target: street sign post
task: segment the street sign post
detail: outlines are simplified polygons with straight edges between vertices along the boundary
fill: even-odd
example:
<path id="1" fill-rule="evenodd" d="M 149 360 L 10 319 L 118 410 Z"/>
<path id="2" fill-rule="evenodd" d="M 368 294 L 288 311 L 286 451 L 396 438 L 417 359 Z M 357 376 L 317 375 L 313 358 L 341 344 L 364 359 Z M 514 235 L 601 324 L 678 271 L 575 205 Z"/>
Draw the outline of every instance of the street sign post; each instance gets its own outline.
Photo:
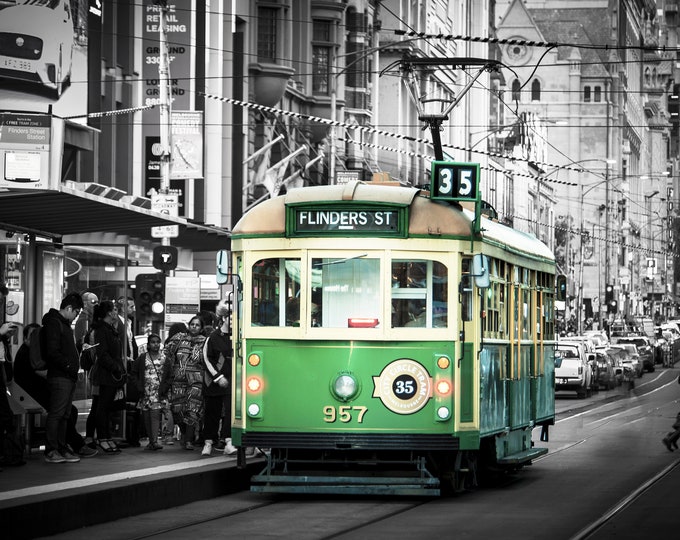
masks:
<path id="1" fill-rule="evenodd" d="M 161 193 L 156 193 L 151 196 L 151 209 L 156 212 L 169 215 L 177 218 L 179 214 L 179 194 L 175 192 L 170 192 L 165 194 Z M 155 238 L 174 238 L 179 236 L 179 225 L 165 225 L 163 226 L 152 227 L 151 237 Z"/>

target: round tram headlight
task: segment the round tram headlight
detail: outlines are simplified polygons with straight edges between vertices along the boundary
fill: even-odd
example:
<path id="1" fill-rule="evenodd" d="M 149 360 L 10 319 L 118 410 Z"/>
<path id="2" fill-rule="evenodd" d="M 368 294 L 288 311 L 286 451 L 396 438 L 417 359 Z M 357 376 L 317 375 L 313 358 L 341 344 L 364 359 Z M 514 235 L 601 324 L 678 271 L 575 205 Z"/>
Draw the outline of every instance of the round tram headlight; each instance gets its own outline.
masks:
<path id="1" fill-rule="evenodd" d="M 249 405 L 248 406 L 248 414 L 253 417 L 259 415 L 260 411 L 260 409 L 259 405 L 253 403 Z"/>
<path id="2" fill-rule="evenodd" d="M 450 410 L 446 407 L 442 406 L 437 409 L 437 415 L 441 420 L 445 420 L 449 418 L 450 414 Z"/>
<path id="3" fill-rule="evenodd" d="M 437 366 L 441 369 L 447 369 L 450 365 L 450 361 L 448 357 L 442 356 L 437 359 Z"/>
<path id="4" fill-rule="evenodd" d="M 335 380 L 332 388 L 335 395 L 340 399 L 347 401 L 356 396 L 358 389 L 358 384 L 355 378 L 349 374 L 340 374 Z"/>

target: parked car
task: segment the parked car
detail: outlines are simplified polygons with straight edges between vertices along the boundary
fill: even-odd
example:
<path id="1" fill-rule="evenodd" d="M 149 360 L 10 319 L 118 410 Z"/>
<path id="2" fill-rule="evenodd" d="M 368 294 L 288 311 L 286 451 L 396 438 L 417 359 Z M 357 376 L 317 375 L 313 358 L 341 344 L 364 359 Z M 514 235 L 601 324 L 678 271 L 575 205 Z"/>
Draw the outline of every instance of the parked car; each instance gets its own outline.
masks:
<path id="1" fill-rule="evenodd" d="M 649 372 L 655 372 L 655 352 L 650 339 L 644 336 L 628 336 L 618 338 L 617 344 L 634 344 L 636 347 L 642 363 L 643 369 Z"/>
<path id="2" fill-rule="evenodd" d="M 606 346 L 609 342 L 609 338 L 608 338 L 606 333 L 602 330 L 590 330 L 584 332 L 584 336 L 590 339 L 596 347 Z"/>
<path id="3" fill-rule="evenodd" d="M 579 343 L 570 343 L 558 342 L 555 352 L 555 391 L 575 391 L 580 399 L 590 395 L 592 382 L 592 371 L 587 361 L 583 345 Z"/>
<path id="4" fill-rule="evenodd" d="M 637 348 L 634 344 L 620 343 L 622 344 L 615 344 L 610 347 L 622 350 L 626 352 L 627 356 L 623 358 L 624 367 L 627 366 L 631 369 L 637 378 L 641 377 L 643 372 L 643 368 Z"/>
<path id="5" fill-rule="evenodd" d="M 604 350 L 595 351 L 597 368 L 597 376 L 596 383 L 599 387 L 607 390 L 611 390 L 621 383 L 617 381 L 617 376 L 614 357 L 610 355 Z M 620 366 L 619 370 L 622 376 L 624 370 Z"/>
<path id="6" fill-rule="evenodd" d="M 574 336 L 559 337 L 558 343 L 575 343 L 580 344 L 583 348 L 583 353 L 592 373 L 591 380 L 591 388 L 596 391 L 600 389 L 597 383 L 597 366 L 595 356 L 596 344 L 590 336 L 584 335 L 576 335 Z"/>

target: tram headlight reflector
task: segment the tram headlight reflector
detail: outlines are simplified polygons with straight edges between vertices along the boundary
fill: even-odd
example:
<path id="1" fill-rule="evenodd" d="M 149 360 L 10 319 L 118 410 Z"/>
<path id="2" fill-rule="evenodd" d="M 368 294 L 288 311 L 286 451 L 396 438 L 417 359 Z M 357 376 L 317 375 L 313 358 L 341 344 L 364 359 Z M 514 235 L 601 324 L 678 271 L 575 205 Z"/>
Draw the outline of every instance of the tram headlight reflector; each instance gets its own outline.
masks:
<path id="1" fill-rule="evenodd" d="M 256 354 L 253 354 L 249 355 L 248 360 L 249 365 L 254 367 L 259 365 L 261 361 L 260 355 Z"/>
<path id="2" fill-rule="evenodd" d="M 440 396 L 444 396 L 448 395 L 451 391 L 451 382 L 445 379 L 441 379 L 436 382 L 436 391 Z"/>
<path id="3" fill-rule="evenodd" d="M 262 387 L 262 381 L 257 377 L 249 377 L 246 383 L 247 388 L 250 393 L 259 393 Z"/>
<path id="4" fill-rule="evenodd" d="M 447 369 L 450 365 L 450 360 L 448 357 L 442 356 L 437 359 L 437 366 L 441 369 Z"/>
<path id="5" fill-rule="evenodd" d="M 260 408 L 258 404 L 253 403 L 249 405 L 248 406 L 248 412 L 249 416 L 258 416 L 260 412 Z"/>
<path id="6" fill-rule="evenodd" d="M 450 415 L 450 411 L 448 407 L 442 406 L 437 409 L 437 416 L 442 420 L 446 420 Z"/>
<path id="7" fill-rule="evenodd" d="M 333 386 L 333 391 L 337 397 L 343 400 L 348 400 L 355 396 L 358 390 L 357 380 L 352 376 L 348 374 L 342 374 L 335 379 Z"/>

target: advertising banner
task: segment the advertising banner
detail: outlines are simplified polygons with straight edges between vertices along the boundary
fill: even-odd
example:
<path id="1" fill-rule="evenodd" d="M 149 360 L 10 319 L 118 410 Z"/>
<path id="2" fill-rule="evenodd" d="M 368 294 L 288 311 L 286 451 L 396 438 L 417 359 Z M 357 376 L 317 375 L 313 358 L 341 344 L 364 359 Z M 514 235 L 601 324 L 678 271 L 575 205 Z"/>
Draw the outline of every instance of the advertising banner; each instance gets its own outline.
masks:
<path id="1" fill-rule="evenodd" d="M 173 110 L 171 116 L 171 137 L 172 141 L 170 179 L 194 179 L 203 177 L 203 111 L 177 111 Z"/>
<path id="2" fill-rule="evenodd" d="M 0 35 L 11 37 L 0 40 L 0 71 L 3 80 L 0 86 L 0 110 L 22 111 L 57 115 L 61 117 L 81 116 L 78 122 L 86 123 L 88 96 L 87 56 L 88 48 L 88 2 L 72 0 L 53 0 L 48 2 L 17 3 L 8 5 L 3 1 L 0 6 Z"/>

